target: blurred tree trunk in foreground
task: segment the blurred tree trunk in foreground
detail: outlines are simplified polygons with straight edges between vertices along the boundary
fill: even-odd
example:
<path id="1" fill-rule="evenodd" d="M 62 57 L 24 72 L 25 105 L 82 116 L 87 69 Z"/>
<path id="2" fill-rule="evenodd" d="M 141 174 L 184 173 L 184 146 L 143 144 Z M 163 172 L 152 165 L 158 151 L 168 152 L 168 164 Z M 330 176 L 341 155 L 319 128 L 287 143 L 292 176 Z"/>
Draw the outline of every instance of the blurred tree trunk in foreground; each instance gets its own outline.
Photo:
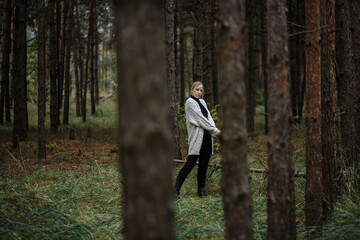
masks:
<path id="1" fill-rule="evenodd" d="M 251 192 L 249 186 L 249 180 L 247 164 L 247 152 L 246 145 L 247 141 L 246 116 L 246 53 L 247 40 L 245 14 L 245 0 L 237 0 L 235 1 L 220 1 L 220 7 L 222 22 L 220 38 L 221 49 L 220 54 L 220 74 L 222 81 L 220 85 L 220 102 L 223 107 L 221 115 L 223 126 L 221 138 L 222 144 L 222 188 L 226 233 L 226 239 L 252 239 L 252 223 Z"/>
<path id="2" fill-rule="evenodd" d="M 296 239 L 295 203 L 294 182 L 294 170 L 292 160 L 291 122 L 289 120 L 291 117 L 290 104 L 288 71 L 289 69 L 288 50 L 287 20 L 285 10 L 285 4 L 283 0 L 267 0 L 267 20 L 268 24 L 267 28 L 272 30 L 268 32 L 268 49 L 267 53 L 268 79 L 268 119 L 269 123 L 268 142 L 268 206 L 268 235 L 269 239 Z"/>
<path id="3" fill-rule="evenodd" d="M 121 1 L 114 1 L 115 6 L 117 38 L 118 97 L 119 109 L 119 135 L 120 165 L 122 176 L 122 183 L 124 191 L 124 210 L 123 208 L 125 239 L 175 239 L 174 222 L 174 213 L 172 201 L 172 163 L 171 159 L 172 139 L 168 114 L 169 108 L 167 93 L 167 83 L 164 73 L 164 49 L 162 1 L 158 0 L 154 1 L 125 0 Z"/>

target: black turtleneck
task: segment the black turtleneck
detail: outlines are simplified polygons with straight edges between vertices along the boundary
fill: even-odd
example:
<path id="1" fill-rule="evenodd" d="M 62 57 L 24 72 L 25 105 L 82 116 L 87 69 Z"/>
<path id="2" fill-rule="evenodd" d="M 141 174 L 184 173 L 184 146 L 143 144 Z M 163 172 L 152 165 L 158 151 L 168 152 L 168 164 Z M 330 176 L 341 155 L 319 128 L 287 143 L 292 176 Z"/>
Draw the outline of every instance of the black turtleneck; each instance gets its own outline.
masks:
<path id="1" fill-rule="evenodd" d="M 195 97 L 191 95 L 191 98 L 195 100 L 199 105 L 202 113 L 205 118 L 208 118 L 208 113 L 206 109 L 201 103 L 198 98 Z"/>

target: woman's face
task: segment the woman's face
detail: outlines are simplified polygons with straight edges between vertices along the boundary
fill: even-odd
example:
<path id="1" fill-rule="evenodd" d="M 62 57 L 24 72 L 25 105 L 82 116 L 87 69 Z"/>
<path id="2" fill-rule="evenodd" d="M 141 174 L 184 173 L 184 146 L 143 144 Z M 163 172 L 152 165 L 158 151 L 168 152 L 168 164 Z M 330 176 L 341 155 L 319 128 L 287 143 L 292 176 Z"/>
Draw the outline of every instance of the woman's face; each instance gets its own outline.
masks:
<path id="1" fill-rule="evenodd" d="M 192 93 L 193 96 L 197 98 L 201 98 L 201 97 L 203 93 L 203 85 L 199 85 L 197 86 L 193 89 L 191 93 Z"/>

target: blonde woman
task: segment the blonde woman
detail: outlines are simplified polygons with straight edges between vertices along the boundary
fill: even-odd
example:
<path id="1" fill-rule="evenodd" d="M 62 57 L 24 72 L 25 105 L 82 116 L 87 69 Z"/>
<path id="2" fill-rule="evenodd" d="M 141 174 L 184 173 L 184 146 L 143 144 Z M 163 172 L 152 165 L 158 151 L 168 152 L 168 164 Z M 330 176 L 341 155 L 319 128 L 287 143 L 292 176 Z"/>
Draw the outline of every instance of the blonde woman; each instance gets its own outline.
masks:
<path id="1" fill-rule="evenodd" d="M 191 97 L 186 100 L 185 107 L 186 123 L 187 127 L 189 148 L 187 161 L 178 174 L 175 184 L 175 195 L 179 197 L 181 187 L 186 178 L 193 168 L 196 163 L 197 159 L 199 159 L 199 163 L 197 176 L 198 190 L 198 196 L 202 197 L 206 196 L 205 187 L 206 173 L 210 157 L 213 152 L 213 137 L 214 137 L 220 134 L 220 130 L 215 125 L 215 123 L 207 107 L 206 103 L 202 98 L 204 91 L 204 85 L 200 82 L 194 82 L 191 87 Z"/>

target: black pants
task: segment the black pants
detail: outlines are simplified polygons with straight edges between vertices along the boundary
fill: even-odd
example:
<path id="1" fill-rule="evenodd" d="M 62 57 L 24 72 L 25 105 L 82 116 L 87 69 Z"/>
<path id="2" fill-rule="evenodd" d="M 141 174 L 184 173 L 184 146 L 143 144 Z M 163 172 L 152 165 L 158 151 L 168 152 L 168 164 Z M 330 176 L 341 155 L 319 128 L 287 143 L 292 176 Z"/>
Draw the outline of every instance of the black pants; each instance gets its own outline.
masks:
<path id="1" fill-rule="evenodd" d="M 198 158 L 199 158 L 199 163 L 197 176 L 198 188 L 198 192 L 203 192 L 205 188 L 205 186 L 206 174 L 210 157 L 212 153 L 212 138 L 210 134 L 207 130 L 204 130 L 204 134 L 202 143 L 200 151 L 200 155 L 189 155 L 185 164 L 178 174 L 175 184 L 175 189 L 176 191 L 180 191 L 180 189 L 189 173 L 191 172 Z"/>

